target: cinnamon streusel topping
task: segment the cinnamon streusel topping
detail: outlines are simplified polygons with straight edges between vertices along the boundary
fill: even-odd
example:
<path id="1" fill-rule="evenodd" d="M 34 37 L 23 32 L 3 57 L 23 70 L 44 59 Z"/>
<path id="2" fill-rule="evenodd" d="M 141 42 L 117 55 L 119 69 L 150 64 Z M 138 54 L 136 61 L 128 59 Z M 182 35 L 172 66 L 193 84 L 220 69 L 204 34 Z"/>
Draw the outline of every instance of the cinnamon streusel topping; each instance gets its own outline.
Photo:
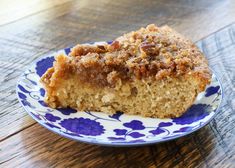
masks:
<path id="1" fill-rule="evenodd" d="M 114 40 L 111 44 L 97 45 L 78 45 L 73 48 L 70 54 L 70 59 L 68 59 L 64 69 L 70 70 L 73 73 L 78 73 L 80 80 L 102 86 L 108 85 L 113 86 L 118 81 L 132 80 L 133 78 L 138 79 L 151 78 L 158 80 L 172 76 L 176 76 L 190 74 L 195 74 L 195 77 L 199 77 L 208 82 L 211 76 L 211 74 L 208 68 L 207 61 L 197 47 L 191 42 L 187 40 L 176 32 L 166 26 L 160 28 L 153 25 L 149 25 L 145 28 L 142 28 L 137 31 L 131 32 Z"/>

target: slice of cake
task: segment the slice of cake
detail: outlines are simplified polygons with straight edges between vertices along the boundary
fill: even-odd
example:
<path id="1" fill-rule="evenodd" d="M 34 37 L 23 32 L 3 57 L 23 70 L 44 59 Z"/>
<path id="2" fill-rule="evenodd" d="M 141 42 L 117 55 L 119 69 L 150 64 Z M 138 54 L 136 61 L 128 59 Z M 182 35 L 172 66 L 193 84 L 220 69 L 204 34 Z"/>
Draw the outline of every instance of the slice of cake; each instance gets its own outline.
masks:
<path id="1" fill-rule="evenodd" d="M 199 92 L 203 91 L 208 83 L 210 83 L 211 75 L 206 59 L 196 46 L 190 41 L 167 26 L 158 28 L 154 25 L 149 25 L 146 27 L 119 37 L 110 44 L 96 45 L 78 45 L 74 47 L 69 55 L 59 55 L 54 58 L 56 59 L 52 68 L 48 69 L 41 79 L 46 91 L 45 101 L 51 108 L 66 107 L 70 107 L 81 111 L 86 110 L 99 111 L 109 113 L 113 113 L 120 110 L 126 114 L 135 114 L 148 117 L 156 117 L 160 118 L 173 117 L 177 117 L 181 115 L 191 106 Z"/>

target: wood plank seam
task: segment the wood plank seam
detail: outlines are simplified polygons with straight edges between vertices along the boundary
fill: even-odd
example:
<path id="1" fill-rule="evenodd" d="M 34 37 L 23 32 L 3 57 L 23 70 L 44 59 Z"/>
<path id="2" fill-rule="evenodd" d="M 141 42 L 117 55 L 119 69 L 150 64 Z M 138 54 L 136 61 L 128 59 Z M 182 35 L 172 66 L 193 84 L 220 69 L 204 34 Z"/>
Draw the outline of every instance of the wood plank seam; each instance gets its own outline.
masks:
<path id="1" fill-rule="evenodd" d="M 19 130 L 18 131 L 11 134 L 7 136 L 2 139 L 0 139 L 0 142 L 2 142 L 8 139 L 9 138 L 10 138 L 15 135 L 22 131 L 23 131 L 31 127 L 36 124 L 38 123 L 36 122 L 23 128 Z"/>

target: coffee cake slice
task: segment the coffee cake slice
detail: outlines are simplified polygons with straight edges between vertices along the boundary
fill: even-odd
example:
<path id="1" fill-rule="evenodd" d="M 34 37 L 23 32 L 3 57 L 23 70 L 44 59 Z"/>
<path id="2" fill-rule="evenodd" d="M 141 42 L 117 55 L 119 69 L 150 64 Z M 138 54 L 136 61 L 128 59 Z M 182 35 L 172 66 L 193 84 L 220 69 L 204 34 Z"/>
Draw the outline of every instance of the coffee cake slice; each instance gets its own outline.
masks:
<path id="1" fill-rule="evenodd" d="M 55 61 L 53 67 L 48 69 L 41 79 L 46 91 L 45 101 L 51 108 L 66 107 L 70 107 L 81 111 L 85 110 L 100 111 L 108 113 L 113 113 L 120 110 L 126 114 L 134 114 L 149 117 L 156 117 L 160 118 L 175 117 L 181 116 L 192 104 L 198 94 L 205 89 L 206 85 L 210 83 L 211 75 L 206 59 L 196 46 L 190 41 L 167 26 L 162 27 L 158 27 L 154 25 L 149 25 L 146 27 L 126 34 L 114 40 L 111 44 L 93 45 L 86 44 L 82 45 L 79 44 L 73 48 L 68 56 L 61 54 L 55 57 Z"/>

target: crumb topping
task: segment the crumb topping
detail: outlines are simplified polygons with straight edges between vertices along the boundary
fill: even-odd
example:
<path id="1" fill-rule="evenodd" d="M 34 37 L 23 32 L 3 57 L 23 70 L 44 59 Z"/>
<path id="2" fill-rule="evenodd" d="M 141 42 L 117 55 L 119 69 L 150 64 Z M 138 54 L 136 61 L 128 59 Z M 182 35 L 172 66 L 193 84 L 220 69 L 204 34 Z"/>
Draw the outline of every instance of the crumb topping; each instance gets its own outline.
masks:
<path id="1" fill-rule="evenodd" d="M 67 66 L 73 66 L 67 69 L 73 70 L 74 73 L 78 73 L 81 80 L 92 82 L 99 85 L 114 85 L 119 79 L 124 80 L 141 79 L 149 77 L 158 80 L 171 76 L 175 76 L 193 73 L 204 78 L 209 81 L 211 74 L 206 59 L 196 46 L 191 42 L 170 28 L 166 26 L 160 28 L 152 24 L 144 28 L 126 34 L 114 40 L 111 44 L 97 45 L 78 45 L 74 47 L 69 55 L 70 57 Z"/>

